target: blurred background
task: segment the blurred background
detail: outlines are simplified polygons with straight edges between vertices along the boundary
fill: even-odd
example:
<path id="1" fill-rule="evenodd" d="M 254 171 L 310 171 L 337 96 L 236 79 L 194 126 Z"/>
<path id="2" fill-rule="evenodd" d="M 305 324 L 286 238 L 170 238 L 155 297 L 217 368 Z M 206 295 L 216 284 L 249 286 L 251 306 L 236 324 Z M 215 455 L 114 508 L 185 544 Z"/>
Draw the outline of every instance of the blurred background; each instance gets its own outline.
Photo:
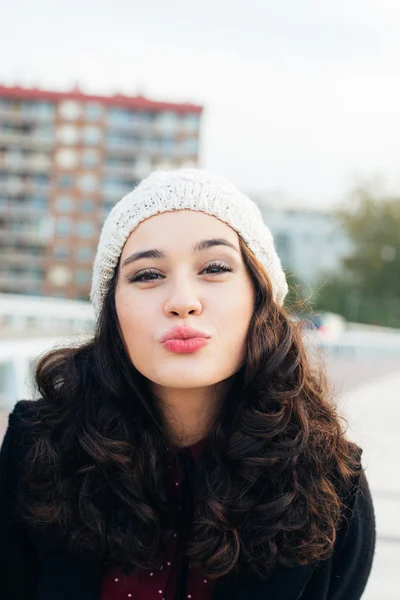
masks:
<path id="1" fill-rule="evenodd" d="M 400 4 L 393 0 L 338 0 L 331 4 L 308 0 L 213 2 L 189 5 L 179 0 L 133 3 L 123 0 L 58 3 L 42 0 L 30 3 L 25 0 L 4 4 L 0 24 L 0 366 L 0 441 L 6 427 L 8 413 L 18 399 L 34 397 L 30 372 L 37 356 L 55 345 L 91 335 L 95 319 L 88 299 L 92 264 L 102 223 L 114 204 L 153 169 L 196 165 L 224 175 L 256 201 L 273 234 L 290 286 L 287 308 L 303 323 L 306 342 L 323 353 L 337 402 L 348 421 L 352 438 L 364 447 L 364 460 L 377 510 L 378 542 L 372 575 L 363 598 L 381 600 L 398 598 L 395 567 L 400 559 L 400 482 L 395 458 L 400 450 L 398 429 L 400 384 Z"/>

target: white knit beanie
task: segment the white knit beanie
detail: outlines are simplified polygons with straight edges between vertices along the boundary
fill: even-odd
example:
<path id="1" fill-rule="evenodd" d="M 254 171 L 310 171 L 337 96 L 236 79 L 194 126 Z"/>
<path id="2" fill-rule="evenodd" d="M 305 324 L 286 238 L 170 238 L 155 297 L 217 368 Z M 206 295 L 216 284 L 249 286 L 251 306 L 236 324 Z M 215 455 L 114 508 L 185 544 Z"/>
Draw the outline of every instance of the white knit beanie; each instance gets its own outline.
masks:
<path id="1" fill-rule="evenodd" d="M 275 249 L 272 235 L 268 227 L 264 224 L 261 213 L 257 205 L 245 195 L 240 192 L 226 179 L 200 169 L 179 169 L 168 171 L 156 171 L 151 174 L 114 206 L 104 223 L 101 233 L 93 268 L 92 286 L 90 296 L 96 315 L 100 313 L 107 290 L 126 241 L 138 224 L 151 216 L 168 211 L 188 209 L 203 212 L 214 216 L 227 224 L 236 231 L 265 268 L 271 280 L 274 300 L 281 306 L 288 291 L 285 275 Z"/>

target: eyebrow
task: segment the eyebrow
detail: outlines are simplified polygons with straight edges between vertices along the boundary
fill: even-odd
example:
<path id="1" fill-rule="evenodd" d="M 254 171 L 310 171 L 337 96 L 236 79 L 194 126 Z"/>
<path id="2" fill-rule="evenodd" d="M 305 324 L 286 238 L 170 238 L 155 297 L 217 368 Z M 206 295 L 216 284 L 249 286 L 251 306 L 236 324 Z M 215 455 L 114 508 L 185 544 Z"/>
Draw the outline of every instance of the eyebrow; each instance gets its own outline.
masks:
<path id="1" fill-rule="evenodd" d="M 225 246 L 230 248 L 234 250 L 239 253 L 240 252 L 237 246 L 227 240 L 223 238 L 217 238 L 215 239 L 210 239 L 202 240 L 196 243 L 193 247 L 193 253 L 199 252 L 205 249 L 217 246 Z M 159 259 L 166 258 L 166 253 L 161 250 L 157 249 L 148 249 L 150 250 L 136 252 L 127 257 L 121 266 L 123 267 L 136 261 L 146 258 Z"/>

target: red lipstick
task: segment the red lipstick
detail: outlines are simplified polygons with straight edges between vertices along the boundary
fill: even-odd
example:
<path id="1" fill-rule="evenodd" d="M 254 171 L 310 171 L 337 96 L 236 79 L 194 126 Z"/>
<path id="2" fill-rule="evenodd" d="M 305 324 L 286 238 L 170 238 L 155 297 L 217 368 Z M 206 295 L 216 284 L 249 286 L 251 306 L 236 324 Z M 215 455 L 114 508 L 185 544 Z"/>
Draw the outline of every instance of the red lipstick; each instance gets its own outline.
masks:
<path id="1" fill-rule="evenodd" d="M 195 352 L 208 343 L 211 336 L 206 332 L 188 327 L 176 326 L 171 329 L 161 336 L 160 341 L 167 350 L 176 353 L 191 353 Z"/>

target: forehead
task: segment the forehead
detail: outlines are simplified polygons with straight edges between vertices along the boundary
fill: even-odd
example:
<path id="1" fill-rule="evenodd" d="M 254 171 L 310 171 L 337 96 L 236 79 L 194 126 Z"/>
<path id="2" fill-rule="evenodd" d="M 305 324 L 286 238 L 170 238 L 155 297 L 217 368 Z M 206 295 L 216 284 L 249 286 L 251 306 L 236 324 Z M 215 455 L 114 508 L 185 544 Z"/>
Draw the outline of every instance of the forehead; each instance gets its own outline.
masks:
<path id="1" fill-rule="evenodd" d="M 137 228 L 130 234 L 122 252 L 122 257 L 133 250 L 149 247 L 155 247 L 166 250 L 183 249 L 191 249 L 196 241 L 207 238 L 223 237 L 239 247 L 238 234 L 230 226 L 211 215 L 198 211 L 186 210 L 170 211 L 152 216 L 139 224 Z"/>

